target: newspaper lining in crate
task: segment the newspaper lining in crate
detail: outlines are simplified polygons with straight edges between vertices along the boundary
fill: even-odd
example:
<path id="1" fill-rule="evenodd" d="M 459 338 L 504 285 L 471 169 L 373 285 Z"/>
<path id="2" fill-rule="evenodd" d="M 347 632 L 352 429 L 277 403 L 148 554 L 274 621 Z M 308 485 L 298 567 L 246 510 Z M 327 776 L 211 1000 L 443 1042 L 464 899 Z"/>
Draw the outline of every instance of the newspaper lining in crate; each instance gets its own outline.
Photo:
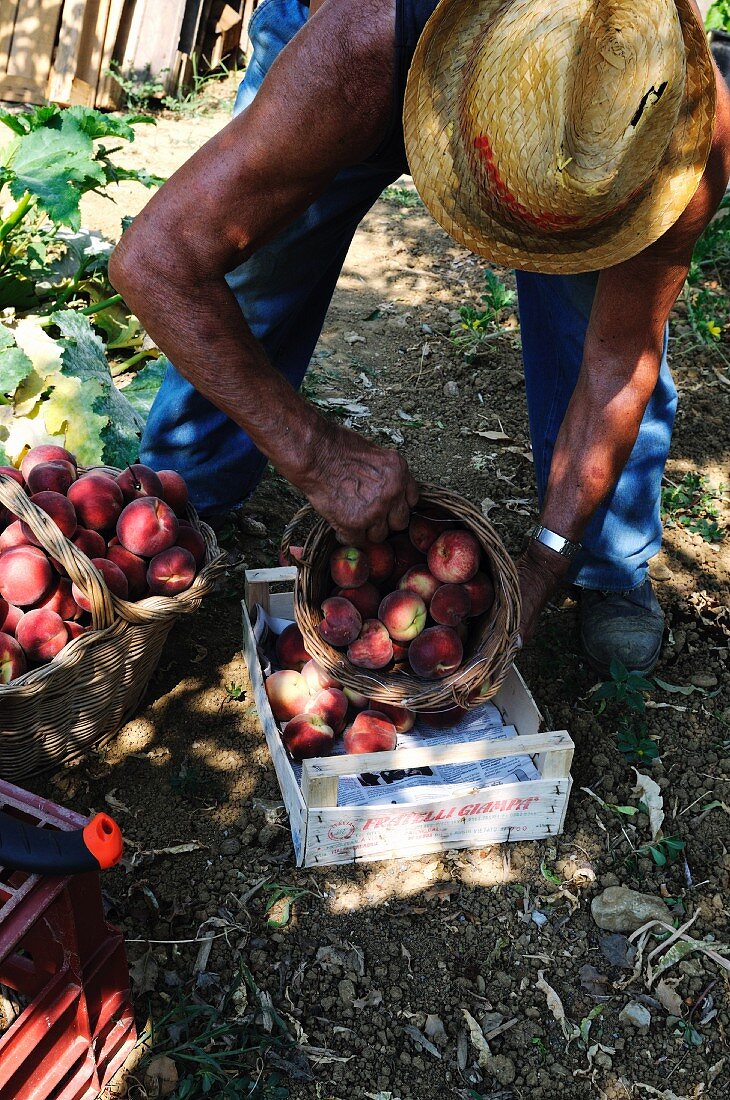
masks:
<path id="1" fill-rule="evenodd" d="M 292 591 L 271 591 L 292 584 L 297 571 L 291 568 L 247 571 L 247 598 L 243 605 L 243 646 L 259 714 L 289 817 L 298 865 L 312 866 L 412 856 L 451 848 L 478 847 L 510 840 L 555 836 L 562 828 L 572 783 L 569 771 L 574 747 L 567 731 L 539 733 L 541 716 L 517 669 L 513 669 L 490 705 L 489 721 L 480 720 L 480 730 L 469 716 L 459 728 L 426 731 L 425 723 L 407 745 L 402 734 L 396 751 L 353 757 L 341 753 L 296 765 L 289 758 L 269 706 L 256 633 L 262 634 L 263 618 L 256 632 L 249 617 L 258 604 L 274 628 L 281 628 L 293 619 Z M 447 776 L 461 781 L 443 783 Z"/>
<path id="2" fill-rule="evenodd" d="M 538 780 L 540 775 L 530 756 L 522 755 L 431 767 L 391 769 L 387 771 L 341 776 L 338 804 L 344 806 L 421 801 L 428 792 L 424 788 L 448 788 L 432 794 L 452 795 L 465 794 L 475 788 Z M 517 736 L 515 726 L 505 724 L 498 708 L 492 703 L 487 703 L 477 712 L 470 712 L 456 724 L 445 730 L 431 725 L 420 715 L 413 730 L 398 736 L 398 751 L 461 742 L 473 742 L 481 739 L 508 740 Z M 269 659 L 273 648 L 272 640 L 294 621 L 270 615 L 258 604 L 253 610 L 253 632 L 257 645 L 265 660 Z M 301 788 L 303 767 L 293 762 L 294 774 Z M 345 755 L 343 740 L 337 739 L 333 755 Z M 273 669 L 267 662 L 262 668 L 265 680 Z"/>

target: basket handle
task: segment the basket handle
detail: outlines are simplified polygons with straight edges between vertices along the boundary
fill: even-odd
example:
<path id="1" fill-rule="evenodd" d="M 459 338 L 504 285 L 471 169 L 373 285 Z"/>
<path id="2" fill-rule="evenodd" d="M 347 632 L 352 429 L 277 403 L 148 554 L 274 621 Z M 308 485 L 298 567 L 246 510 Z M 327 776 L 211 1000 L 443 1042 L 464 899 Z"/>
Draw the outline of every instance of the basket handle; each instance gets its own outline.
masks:
<path id="1" fill-rule="evenodd" d="M 287 525 L 283 533 L 281 544 L 281 553 L 286 560 L 299 569 L 305 565 L 311 565 L 301 558 L 294 556 L 291 552 L 292 543 L 296 530 L 305 520 L 318 515 L 311 505 L 307 504 L 300 508 Z"/>
<path id="2" fill-rule="evenodd" d="M 117 619 L 112 597 L 101 574 L 92 564 L 89 558 L 64 536 L 52 519 L 41 509 L 32 503 L 25 492 L 13 478 L 0 474 L 0 503 L 5 505 L 16 517 L 26 523 L 45 551 L 64 566 L 72 581 L 87 597 L 91 605 L 92 628 L 97 631 L 111 626 Z"/>

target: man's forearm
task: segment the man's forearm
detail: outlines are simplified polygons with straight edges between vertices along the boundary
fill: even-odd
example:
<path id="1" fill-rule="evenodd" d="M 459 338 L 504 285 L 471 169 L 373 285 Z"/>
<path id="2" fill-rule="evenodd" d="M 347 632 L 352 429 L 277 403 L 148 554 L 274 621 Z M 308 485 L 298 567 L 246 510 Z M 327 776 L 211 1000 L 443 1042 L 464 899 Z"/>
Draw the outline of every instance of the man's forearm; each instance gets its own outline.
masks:
<path id="1" fill-rule="evenodd" d="M 302 398 L 271 365 L 260 343 L 254 338 L 231 291 L 223 279 L 187 283 L 150 268 L 148 259 L 145 273 L 128 271 L 135 256 L 125 257 L 123 244 L 115 255 L 109 274 L 114 284 L 123 294 L 131 309 L 142 319 L 156 345 L 163 347 L 180 372 L 206 398 L 246 431 L 257 447 L 270 458 L 284 476 L 296 482 L 309 466 L 326 424 L 316 409 Z"/>
<path id="2" fill-rule="evenodd" d="M 660 354 L 645 354 L 629 373 L 625 362 L 612 363 L 606 360 L 592 365 L 585 364 L 556 442 L 541 518 L 547 527 L 574 541 L 580 541 L 590 520 L 617 482 L 634 446 L 646 407 L 656 384 L 660 367 Z"/>

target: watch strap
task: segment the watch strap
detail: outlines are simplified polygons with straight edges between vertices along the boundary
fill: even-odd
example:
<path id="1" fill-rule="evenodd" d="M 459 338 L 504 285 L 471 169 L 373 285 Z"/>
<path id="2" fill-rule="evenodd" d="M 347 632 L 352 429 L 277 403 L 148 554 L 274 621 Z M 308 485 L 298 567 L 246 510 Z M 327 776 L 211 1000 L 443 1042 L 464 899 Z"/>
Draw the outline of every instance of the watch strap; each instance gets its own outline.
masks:
<path id="1" fill-rule="evenodd" d="M 559 535 L 540 524 L 536 524 L 528 533 L 528 538 L 541 543 L 561 556 L 571 559 L 577 555 L 583 547 L 579 544 Z"/>

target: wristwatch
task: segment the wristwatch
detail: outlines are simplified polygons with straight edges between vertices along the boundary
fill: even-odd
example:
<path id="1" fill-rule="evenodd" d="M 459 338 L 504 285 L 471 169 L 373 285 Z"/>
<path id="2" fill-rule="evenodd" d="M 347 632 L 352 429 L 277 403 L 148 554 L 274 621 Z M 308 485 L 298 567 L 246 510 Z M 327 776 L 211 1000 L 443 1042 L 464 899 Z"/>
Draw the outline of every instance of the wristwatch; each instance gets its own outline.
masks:
<path id="1" fill-rule="evenodd" d="M 527 534 L 527 538 L 539 542 L 563 557 L 571 559 L 577 555 L 582 548 L 581 544 L 573 542 L 568 539 L 553 532 L 537 523 Z"/>

